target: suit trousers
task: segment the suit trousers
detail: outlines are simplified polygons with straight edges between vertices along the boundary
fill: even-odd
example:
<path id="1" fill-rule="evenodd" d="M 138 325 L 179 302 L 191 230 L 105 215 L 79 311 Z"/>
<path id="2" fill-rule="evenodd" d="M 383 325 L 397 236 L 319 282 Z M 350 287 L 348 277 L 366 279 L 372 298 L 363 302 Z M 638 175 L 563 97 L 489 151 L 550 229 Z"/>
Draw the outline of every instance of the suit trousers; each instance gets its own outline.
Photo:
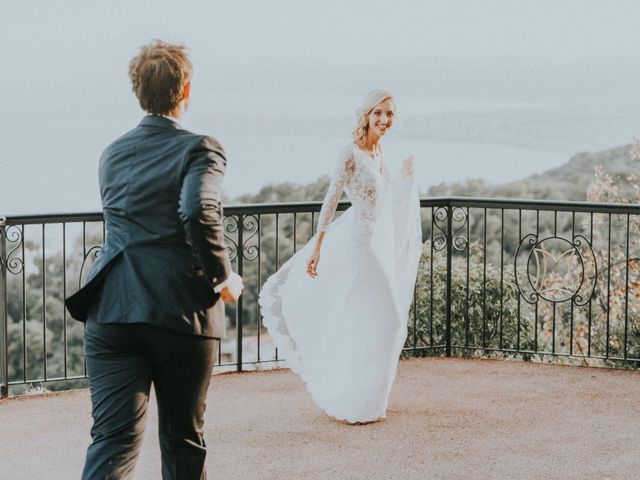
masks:
<path id="1" fill-rule="evenodd" d="M 203 431 L 206 396 L 211 377 L 218 345 L 218 339 L 175 332 L 146 324 L 101 324 L 89 319 L 86 325 L 84 346 L 91 393 L 93 424 L 91 431 L 92 444 L 88 447 L 82 480 L 131 479 L 143 438 L 150 388 L 153 383 L 158 407 L 159 438 L 162 466 L 162 479 L 167 480 L 200 480 L 206 478 L 205 464 L 206 448 Z"/>

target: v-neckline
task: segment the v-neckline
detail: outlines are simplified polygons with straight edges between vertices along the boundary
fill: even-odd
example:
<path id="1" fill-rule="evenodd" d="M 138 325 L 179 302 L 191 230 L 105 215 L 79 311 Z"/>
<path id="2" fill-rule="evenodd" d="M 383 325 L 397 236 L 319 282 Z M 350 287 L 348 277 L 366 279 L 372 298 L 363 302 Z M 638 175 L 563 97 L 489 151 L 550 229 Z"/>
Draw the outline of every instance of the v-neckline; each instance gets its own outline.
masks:
<path id="1" fill-rule="evenodd" d="M 360 147 L 354 143 L 354 145 L 359 151 L 370 159 L 373 160 L 375 160 L 381 156 L 381 149 L 378 149 L 379 154 L 377 155 L 374 154 L 374 156 L 371 155 L 365 151 Z"/>
<path id="2" fill-rule="evenodd" d="M 362 154 L 366 156 L 374 170 L 381 175 L 385 175 L 383 174 L 384 164 L 382 158 L 382 153 L 381 149 L 378 149 L 379 154 L 374 157 L 370 155 L 360 147 L 354 143 L 355 148 Z M 377 161 L 379 164 L 379 166 L 373 163 Z"/>

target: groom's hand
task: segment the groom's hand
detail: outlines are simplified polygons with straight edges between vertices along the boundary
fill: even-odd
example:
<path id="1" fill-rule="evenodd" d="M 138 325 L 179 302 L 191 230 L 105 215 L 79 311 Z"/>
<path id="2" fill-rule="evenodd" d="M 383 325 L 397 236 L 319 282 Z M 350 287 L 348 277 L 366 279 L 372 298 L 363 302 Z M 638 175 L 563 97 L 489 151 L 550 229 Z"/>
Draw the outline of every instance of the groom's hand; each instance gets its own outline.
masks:
<path id="1" fill-rule="evenodd" d="M 231 303 L 236 302 L 242 293 L 244 287 L 242 278 L 235 272 L 231 272 L 229 278 L 223 283 L 223 287 L 220 291 L 220 295 L 222 299 L 225 303 Z"/>

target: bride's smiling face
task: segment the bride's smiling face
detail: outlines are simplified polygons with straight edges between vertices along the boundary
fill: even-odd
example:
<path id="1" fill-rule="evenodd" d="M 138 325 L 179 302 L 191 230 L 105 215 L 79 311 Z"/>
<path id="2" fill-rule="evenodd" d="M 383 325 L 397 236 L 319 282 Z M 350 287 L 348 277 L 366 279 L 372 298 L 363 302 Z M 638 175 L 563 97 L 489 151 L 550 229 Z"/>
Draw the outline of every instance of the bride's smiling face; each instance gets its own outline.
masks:
<path id="1" fill-rule="evenodd" d="M 380 137 L 386 134 L 386 133 L 391 127 L 395 118 L 396 112 L 392 98 L 388 98 L 374 107 L 368 116 L 368 123 L 370 132 Z"/>

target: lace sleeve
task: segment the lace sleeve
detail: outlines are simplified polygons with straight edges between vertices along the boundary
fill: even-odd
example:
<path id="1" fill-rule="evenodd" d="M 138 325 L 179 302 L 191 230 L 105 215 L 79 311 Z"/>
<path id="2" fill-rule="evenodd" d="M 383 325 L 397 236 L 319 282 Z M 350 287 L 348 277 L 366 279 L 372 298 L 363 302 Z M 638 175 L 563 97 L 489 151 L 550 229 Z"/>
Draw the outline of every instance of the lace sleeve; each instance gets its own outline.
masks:
<path id="1" fill-rule="evenodd" d="M 351 148 L 347 147 L 339 154 L 335 169 L 327 192 L 324 199 L 319 217 L 317 228 L 317 232 L 325 232 L 333 217 L 343 192 L 345 184 L 349 181 L 355 170 L 355 163 L 353 157 L 353 152 Z"/>

